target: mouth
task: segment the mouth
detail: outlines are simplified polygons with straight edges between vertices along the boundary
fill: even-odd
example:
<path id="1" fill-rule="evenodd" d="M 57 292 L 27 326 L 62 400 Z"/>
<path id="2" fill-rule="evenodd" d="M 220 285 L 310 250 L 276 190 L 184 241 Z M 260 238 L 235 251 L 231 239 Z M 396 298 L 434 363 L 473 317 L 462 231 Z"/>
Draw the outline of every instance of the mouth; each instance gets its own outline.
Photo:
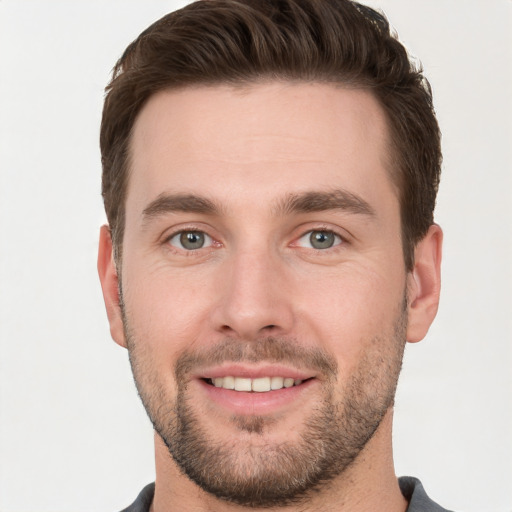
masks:
<path id="1" fill-rule="evenodd" d="M 226 376 L 204 379 L 206 383 L 215 387 L 233 391 L 243 392 L 266 393 L 280 390 L 284 388 L 291 388 L 295 386 L 299 386 L 310 379 L 295 379 L 290 377 L 272 376 L 265 376 L 256 378 L 252 378 L 236 376 Z"/>
<path id="2" fill-rule="evenodd" d="M 207 370 L 201 375 L 196 375 L 194 380 L 199 386 L 195 389 L 207 400 L 208 406 L 219 412 L 224 411 L 231 415 L 257 415 L 264 416 L 285 413 L 283 412 L 303 409 L 305 401 L 316 395 L 320 381 L 313 372 L 305 372 L 282 366 L 264 366 L 256 367 L 235 364 Z"/>

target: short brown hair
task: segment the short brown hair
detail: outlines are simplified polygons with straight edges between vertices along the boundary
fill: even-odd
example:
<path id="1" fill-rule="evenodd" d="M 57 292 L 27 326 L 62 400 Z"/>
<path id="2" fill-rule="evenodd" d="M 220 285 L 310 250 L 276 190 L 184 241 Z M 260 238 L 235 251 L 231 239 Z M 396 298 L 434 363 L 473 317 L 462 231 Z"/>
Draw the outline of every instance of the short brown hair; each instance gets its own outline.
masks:
<path id="1" fill-rule="evenodd" d="M 160 90 L 197 85 L 238 84 L 275 80 L 333 83 L 370 90 L 379 101 L 386 114 L 390 132 L 391 177 L 399 192 L 404 257 L 407 270 L 413 269 L 415 245 L 423 238 L 432 222 L 441 166 L 440 132 L 433 109 L 431 89 L 421 70 L 411 62 L 405 49 L 392 32 L 384 15 L 368 7 L 349 0 L 201 0 L 165 16 L 145 30 L 127 49 L 114 67 L 112 79 L 107 87 L 100 136 L 103 172 L 102 193 L 117 258 L 121 255 L 125 218 L 125 204 L 130 162 L 130 136 L 136 117 L 149 98 Z"/>

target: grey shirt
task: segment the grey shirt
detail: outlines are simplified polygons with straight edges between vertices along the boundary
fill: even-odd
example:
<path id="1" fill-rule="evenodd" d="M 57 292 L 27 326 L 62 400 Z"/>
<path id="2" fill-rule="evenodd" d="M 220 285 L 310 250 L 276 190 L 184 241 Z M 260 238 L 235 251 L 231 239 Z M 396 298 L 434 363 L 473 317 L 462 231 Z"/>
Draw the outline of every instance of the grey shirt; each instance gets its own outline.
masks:
<path id="1" fill-rule="evenodd" d="M 399 484 L 402 494 L 410 502 L 406 512 L 449 512 L 430 499 L 426 493 L 421 483 L 418 479 L 411 477 L 399 477 Z M 133 504 L 126 508 L 122 512 L 149 512 L 154 493 L 154 483 L 146 486 L 141 492 Z"/>

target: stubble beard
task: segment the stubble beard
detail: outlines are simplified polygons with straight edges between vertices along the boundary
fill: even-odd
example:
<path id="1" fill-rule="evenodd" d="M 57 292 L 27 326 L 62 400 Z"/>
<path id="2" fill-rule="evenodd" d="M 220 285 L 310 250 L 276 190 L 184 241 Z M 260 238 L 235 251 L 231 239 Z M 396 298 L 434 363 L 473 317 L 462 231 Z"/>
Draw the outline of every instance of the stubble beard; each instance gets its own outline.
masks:
<path id="1" fill-rule="evenodd" d="M 141 341 L 134 338 L 127 317 L 123 312 L 131 365 L 139 395 L 156 431 L 165 443 L 171 456 L 183 473 L 205 491 L 222 500 L 253 508 L 283 507 L 307 501 L 313 493 L 328 485 L 349 468 L 375 433 L 386 413 L 393 403 L 405 345 L 406 318 L 406 304 L 404 299 L 394 326 L 393 332 L 386 337 L 375 337 L 367 343 L 367 348 L 357 367 L 336 398 L 337 366 L 332 356 L 318 349 L 306 350 L 292 340 L 271 337 L 249 343 L 230 339 L 204 354 L 184 353 L 176 362 L 175 375 L 178 390 L 175 400 L 152 370 L 151 360 Z M 188 393 L 187 376 L 198 363 L 222 361 L 242 361 L 291 362 L 297 366 L 321 369 L 325 378 L 321 400 L 304 424 L 297 442 L 286 441 L 276 444 L 262 442 L 267 429 L 272 429 L 274 421 L 263 416 L 232 417 L 232 424 L 241 432 L 243 440 L 220 441 L 206 429 Z"/>

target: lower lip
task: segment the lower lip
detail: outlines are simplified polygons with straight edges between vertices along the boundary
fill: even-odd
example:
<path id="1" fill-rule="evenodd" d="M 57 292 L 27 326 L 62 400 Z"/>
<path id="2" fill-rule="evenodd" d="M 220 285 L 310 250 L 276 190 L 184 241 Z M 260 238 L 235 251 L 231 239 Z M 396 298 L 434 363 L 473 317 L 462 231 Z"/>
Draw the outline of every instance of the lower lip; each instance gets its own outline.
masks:
<path id="1" fill-rule="evenodd" d="M 274 413 L 290 406 L 301 404 L 305 393 L 315 386 L 316 379 L 310 379 L 297 386 L 266 392 L 242 392 L 216 387 L 202 380 L 198 380 L 201 388 L 210 400 L 225 409 L 231 413 L 243 415 L 266 415 Z"/>

